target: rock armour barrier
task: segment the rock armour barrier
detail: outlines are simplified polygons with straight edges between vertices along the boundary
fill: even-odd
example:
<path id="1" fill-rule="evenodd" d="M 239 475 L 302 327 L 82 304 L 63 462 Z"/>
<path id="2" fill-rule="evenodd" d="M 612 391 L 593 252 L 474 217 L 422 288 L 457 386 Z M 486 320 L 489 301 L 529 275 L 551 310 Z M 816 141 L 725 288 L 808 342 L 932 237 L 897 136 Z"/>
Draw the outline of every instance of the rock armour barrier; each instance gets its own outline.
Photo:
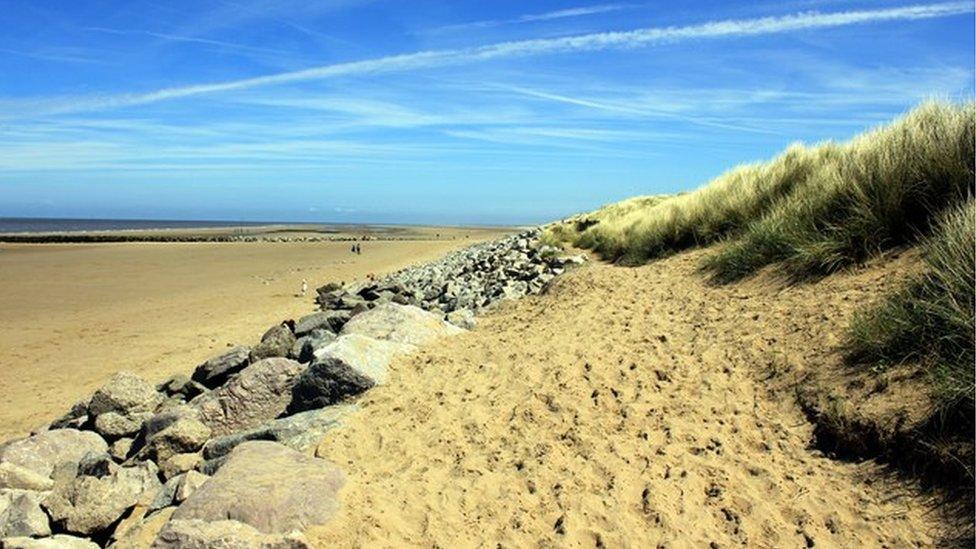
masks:
<path id="1" fill-rule="evenodd" d="M 439 260 L 399 271 L 381 279 L 322 286 L 316 293 L 320 311 L 271 327 L 255 345 L 234 347 L 198 366 L 190 376 L 176 375 L 155 387 L 132 373 L 122 372 L 47 427 L 26 438 L 0 443 L 0 547 L 308 547 L 301 533 L 308 525 L 323 523 L 335 514 L 344 475 L 336 465 L 312 455 L 318 442 L 357 409 L 356 397 L 373 386 L 387 383 L 390 363 L 399 356 L 474 327 L 476 314 L 504 300 L 542 292 L 551 280 L 584 257 L 558 257 L 557 250 L 538 245 L 538 229 L 457 251 Z"/>

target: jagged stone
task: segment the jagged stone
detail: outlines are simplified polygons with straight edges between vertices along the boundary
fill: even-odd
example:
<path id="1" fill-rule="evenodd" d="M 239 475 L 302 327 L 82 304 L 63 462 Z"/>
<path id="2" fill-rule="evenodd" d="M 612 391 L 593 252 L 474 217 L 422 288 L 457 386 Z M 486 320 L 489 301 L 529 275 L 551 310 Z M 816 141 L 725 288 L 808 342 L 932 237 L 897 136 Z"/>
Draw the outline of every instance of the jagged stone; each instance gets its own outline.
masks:
<path id="1" fill-rule="evenodd" d="M 103 452 L 107 450 L 107 442 L 96 433 L 66 428 L 42 432 L 26 438 L 12 441 L 0 446 L 0 463 L 10 463 L 44 476 L 50 478 L 56 467 L 64 463 L 77 467 L 77 464 L 87 452 Z"/>
<path id="2" fill-rule="evenodd" d="M 263 441 L 251 441 L 240 444 L 229 456 L 227 460 L 214 476 L 201 486 L 181 505 L 173 516 L 173 521 L 197 519 L 207 521 L 230 519 L 245 523 L 264 533 L 278 533 L 305 530 L 308 526 L 326 523 L 338 510 L 337 494 L 344 482 L 345 476 L 338 467 L 328 461 L 311 457 L 276 443 Z"/>
<path id="3" fill-rule="evenodd" d="M 313 449 L 325 436 L 330 431 L 342 425 L 343 419 L 358 408 L 355 404 L 343 404 L 299 413 L 272 421 L 256 429 L 212 439 L 204 446 L 203 455 L 207 460 L 214 461 L 227 455 L 240 444 L 252 440 L 261 440 L 277 442 L 295 450 L 306 453 Z"/>
<path id="4" fill-rule="evenodd" d="M 281 324 L 268 330 L 262 338 L 261 342 L 251 350 L 250 359 L 252 363 L 268 358 L 275 357 L 286 357 L 294 344 L 296 339 L 294 334 L 289 326 L 285 324 Z"/>
<path id="5" fill-rule="evenodd" d="M 14 489 L 38 491 L 46 491 L 52 489 L 54 482 L 49 477 L 41 474 L 33 470 L 22 467 L 14 463 L 0 463 L 0 489 Z"/>
<path id="6" fill-rule="evenodd" d="M 251 429 L 279 416 L 287 407 L 291 399 L 291 391 L 299 376 L 306 366 L 292 360 L 281 358 L 270 358 L 252 364 L 240 372 L 234 379 L 218 389 L 197 398 L 189 405 L 198 411 L 200 420 L 212 430 L 212 436 L 220 436 L 239 431 Z"/>
<path id="7" fill-rule="evenodd" d="M 138 376 L 130 372 L 119 372 L 104 385 L 96 391 L 88 405 L 89 415 L 97 416 L 109 412 L 117 412 L 124 415 L 130 415 L 141 412 L 154 412 L 156 408 L 163 400 L 163 395 L 156 391 L 154 387 Z"/>
<path id="8" fill-rule="evenodd" d="M 342 335 L 355 334 L 378 339 L 413 345 L 423 345 L 436 338 L 452 335 L 462 332 L 462 330 L 444 321 L 441 317 L 417 307 L 385 303 L 352 318 L 342 329 Z"/>
<path id="9" fill-rule="evenodd" d="M 152 545 L 153 549 L 208 549 L 216 547 L 224 549 L 305 549 L 311 547 L 300 533 L 274 534 L 265 534 L 250 526 L 234 520 L 221 520 L 207 521 L 190 519 L 192 520 L 170 520 L 162 529 Z"/>
<path id="10" fill-rule="evenodd" d="M 337 403 L 347 398 L 361 393 L 373 387 L 374 383 L 371 379 L 361 374 L 342 360 L 332 357 L 328 357 L 312 364 L 300 376 L 292 390 L 292 398 L 287 409 L 288 414 L 317 409 Z"/>
<path id="11" fill-rule="evenodd" d="M 316 361 L 323 361 L 330 358 L 339 359 L 351 367 L 358 373 L 372 380 L 375 385 L 385 384 L 389 374 L 389 365 L 395 357 L 415 351 L 416 347 L 412 345 L 377 339 L 358 334 L 347 334 L 341 336 L 334 342 L 318 350 L 315 355 Z"/>
<path id="12" fill-rule="evenodd" d="M 49 536 L 51 532 L 48 516 L 43 510 L 40 503 L 44 495 L 39 492 L 19 490 L 0 490 L 0 538 L 27 536 L 28 537 L 38 537 Z"/>
<path id="13" fill-rule="evenodd" d="M 64 534 L 58 534 L 51 537 L 41 538 L 36 539 L 28 537 L 13 537 L 2 539 L 0 546 L 6 549 L 100 549 L 97 544 L 87 539 Z"/>
<path id="14" fill-rule="evenodd" d="M 237 346 L 225 353 L 210 359 L 196 367 L 191 379 L 211 389 L 221 386 L 234 374 L 245 368 L 249 364 L 251 348 L 243 346 Z"/>

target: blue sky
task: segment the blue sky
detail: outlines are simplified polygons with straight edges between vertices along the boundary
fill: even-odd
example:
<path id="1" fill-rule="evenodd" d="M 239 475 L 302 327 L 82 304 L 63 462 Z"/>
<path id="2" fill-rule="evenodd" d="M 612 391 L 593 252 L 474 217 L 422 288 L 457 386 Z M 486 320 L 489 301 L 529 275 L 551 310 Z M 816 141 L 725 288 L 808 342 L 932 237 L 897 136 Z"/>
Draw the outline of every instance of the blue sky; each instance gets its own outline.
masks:
<path id="1" fill-rule="evenodd" d="M 544 221 L 632 195 L 688 190 L 737 164 L 770 157 L 791 142 L 843 139 L 895 116 L 928 97 L 968 100 L 974 96 L 974 3 L 816 0 L 575 2 L 332 0 L 89 0 L 84 2 L 0 0 L 0 216 L 405 222 L 410 223 L 522 223 Z"/>

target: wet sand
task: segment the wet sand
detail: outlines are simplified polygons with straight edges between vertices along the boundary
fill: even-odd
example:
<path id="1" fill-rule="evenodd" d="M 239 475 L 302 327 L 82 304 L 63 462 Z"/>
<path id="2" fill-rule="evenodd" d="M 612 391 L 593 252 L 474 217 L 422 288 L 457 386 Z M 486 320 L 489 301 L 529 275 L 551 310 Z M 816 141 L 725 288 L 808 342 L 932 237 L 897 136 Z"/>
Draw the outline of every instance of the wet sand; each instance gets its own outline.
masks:
<path id="1" fill-rule="evenodd" d="M 399 240 L 362 242 L 363 255 L 350 254 L 350 242 L 135 243 L 85 244 L 0 244 L 0 441 L 24 433 L 57 417 L 119 370 L 131 370 L 156 383 L 175 373 L 190 373 L 195 365 L 233 344 L 252 344 L 274 322 L 314 312 L 314 288 L 330 281 L 351 281 L 372 273 L 377 275 L 438 257 L 449 251 L 504 233 L 502 229 L 413 228 L 396 233 Z M 308 279 L 309 291 L 304 298 L 299 294 L 302 279 Z"/>

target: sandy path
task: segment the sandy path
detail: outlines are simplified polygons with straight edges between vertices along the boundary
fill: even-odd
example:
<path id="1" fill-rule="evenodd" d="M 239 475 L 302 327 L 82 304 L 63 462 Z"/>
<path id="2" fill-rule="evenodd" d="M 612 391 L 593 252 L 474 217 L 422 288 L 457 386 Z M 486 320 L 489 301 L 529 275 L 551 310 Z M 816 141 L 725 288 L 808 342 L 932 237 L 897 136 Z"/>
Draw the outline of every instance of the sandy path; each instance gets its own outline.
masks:
<path id="1" fill-rule="evenodd" d="M 368 242 L 361 256 L 351 255 L 348 242 L 298 243 L 146 243 L 51 245 L 0 245 L 0 440 L 21 434 L 60 415 L 77 400 L 89 394 L 115 372 L 126 368 L 157 382 L 176 372 L 187 373 L 197 364 L 231 344 L 255 342 L 267 327 L 283 319 L 313 312 L 314 288 L 326 282 L 359 279 L 370 273 L 379 274 L 436 257 L 477 240 L 499 235 L 497 231 L 437 229 L 448 240 Z M 296 294 L 304 277 L 309 280 L 310 292 L 304 299 Z"/>
<path id="2" fill-rule="evenodd" d="M 389 385 L 372 390 L 363 398 L 364 409 L 318 447 L 319 455 L 335 460 L 350 473 L 338 519 L 309 533 L 318 546 L 545 547 L 549 546 L 630 547 L 805 547 L 915 546 L 931 544 L 940 529 L 926 502 L 908 486 L 884 477 L 875 463 L 851 464 L 828 459 L 809 447 L 812 432 L 786 386 L 796 371 L 830 355 L 854 304 L 890 281 L 885 272 L 868 270 L 815 285 L 784 288 L 761 281 L 714 289 L 703 284 L 695 269 L 699 251 L 633 269 L 593 264 L 564 277 L 548 295 L 520 300 L 486 317 L 475 331 L 440 343 L 398 363 Z"/>

